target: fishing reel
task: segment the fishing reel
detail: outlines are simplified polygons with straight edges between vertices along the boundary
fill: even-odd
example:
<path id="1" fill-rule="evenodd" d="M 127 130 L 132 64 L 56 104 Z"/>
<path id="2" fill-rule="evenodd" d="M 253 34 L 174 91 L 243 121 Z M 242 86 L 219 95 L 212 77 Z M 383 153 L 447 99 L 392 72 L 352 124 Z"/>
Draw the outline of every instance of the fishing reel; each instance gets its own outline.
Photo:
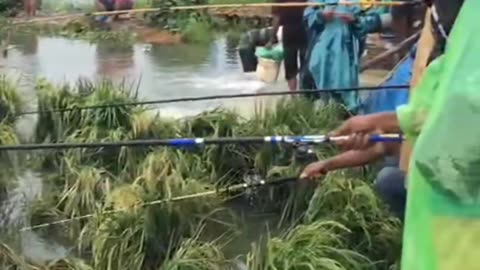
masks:
<path id="1" fill-rule="evenodd" d="M 294 154 L 293 156 L 295 163 L 302 164 L 307 164 L 312 163 L 318 161 L 318 159 L 315 153 L 313 145 L 304 143 L 295 143 L 294 145 L 293 143 Z"/>
<path id="2" fill-rule="evenodd" d="M 265 179 L 257 172 L 253 170 L 246 172 L 243 176 L 243 182 L 249 187 L 244 190 L 244 195 L 248 201 L 248 202 L 250 206 L 254 206 L 257 198 L 259 198 L 259 187 L 263 181 L 265 183 Z"/>

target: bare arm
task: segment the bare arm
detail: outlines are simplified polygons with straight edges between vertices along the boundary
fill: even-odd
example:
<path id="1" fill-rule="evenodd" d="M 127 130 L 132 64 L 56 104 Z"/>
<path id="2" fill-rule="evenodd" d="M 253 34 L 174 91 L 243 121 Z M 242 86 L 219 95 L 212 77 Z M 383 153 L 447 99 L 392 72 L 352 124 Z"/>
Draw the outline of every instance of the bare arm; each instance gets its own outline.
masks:
<path id="1" fill-rule="evenodd" d="M 304 179 L 313 179 L 325 174 L 329 171 L 360 166 L 366 165 L 375 161 L 387 155 L 393 155 L 398 156 L 400 146 L 397 144 L 380 144 L 380 143 L 363 150 L 352 150 L 344 152 L 329 159 L 312 163 L 305 168 L 300 177 Z"/>
<path id="2" fill-rule="evenodd" d="M 386 149 L 383 145 L 379 144 L 363 150 L 352 150 L 344 152 L 329 159 L 325 160 L 325 169 L 328 171 L 341 169 L 354 167 L 366 165 L 379 159 L 386 155 Z"/>
<path id="3" fill-rule="evenodd" d="M 360 116 L 356 116 L 351 118 L 346 121 L 336 130 L 330 136 L 334 136 L 349 135 L 355 133 L 369 133 L 378 130 L 388 133 L 396 133 L 401 132 L 396 112 L 384 112 L 382 113 L 378 113 Z"/>
<path id="4" fill-rule="evenodd" d="M 397 115 L 395 112 L 386 112 L 384 113 L 380 113 L 374 114 L 372 115 L 372 119 L 376 124 L 376 129 L 379 129 L 385 132 L 389 132 L 396 133 L 401 132 L 401 129 L 400 129 L 398 120 Z"/>

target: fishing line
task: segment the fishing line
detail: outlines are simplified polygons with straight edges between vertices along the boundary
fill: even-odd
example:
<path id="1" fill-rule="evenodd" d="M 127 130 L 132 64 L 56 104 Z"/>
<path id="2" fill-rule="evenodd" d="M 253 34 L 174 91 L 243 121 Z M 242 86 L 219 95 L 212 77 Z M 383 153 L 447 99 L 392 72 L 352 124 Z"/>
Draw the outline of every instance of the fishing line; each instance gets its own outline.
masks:
<path id="1" fill-rule="evenodd" d="M 287 177 L 269 181 L 263 180 L 253 183 L 246 183 L 233 185 L 219 189 L 203 192 L 185 195 L 180 196 L 171 198 L 156 200 L 136 205 L 135 207 L 143 207 L 181 201 L 199 198 L 216 195 L 220 195 L 225 193 L 242 191 L 251 188 L 257 188 L 255 187 L 278 185 L 283 184 L 289 182 L 297 181 L 299 177 Z M 126 211 L 131 210 L 131 208 L 120 208 L 118 209 L 110 210 L 106 210 L 99 213 L 93 213 L 85 215 L 62 220 L 25 227 L 19 230 L 22 231 L 20 232 L 33 230 L 67 223 L 95 217 L 96 216 L 104 214 L 113 214 Z"/>
<path id="2" fill-rule="evenodd" d="M 314 7 L 337 6 L 358 6 L 363 4 L 361 3 L 345 2 L 341 1 L 336 3 L 324 3 L 308 2 L 300 3 L 296 2 L 288 3 L 261 3 L 239 4 L 219 4 L 199 5 L 177 6 L 167 7 L 134 9 L 114 11 L 108 11 L 72 14 L 55 16 L 44 18 L 39 18 L 23 21 L 13 22 L 13 25 L 27 24 L 54 20 L 67 19 L 86 16 L 91 16 L 114 15 L 134 13 L 146 13 L 164 11 L 193 10 L 206 10 L 211 9 L 234 8 L 272 7 Z M 409 5 L 423 5 L 423 1 L 418 0 L 416 1 L 411 1 L 407 2 L 401 1 L 377 2 L 368 3 L 368 5 L 375 6 L 387 7 Z"/>
<path id="3" fill-rule="evenodd" d="M 215 95 L 194 97 L 190 97 L 167 99 L 144 101 L 108 104 L 104 104 L 80 107 L 76 107 L 57 109 L 37 111 L 28 111 L 16 113 L 15 116 L 18 117 L 26 115 L 45 113 L 59 113 L 66 112 L 87 110 L 126 106 L 136 106 L 147 105 L 162 104 L 186 102 L 200 101 L 222 99 L 231 99 L 253 97 L 278 96 L 287 95 L 297 95 L 321 93 L 349 92 L 356 91 L 370 91 L 387 89 L 394 90 L 400 90 L 409 89 L 410 85 L 393 85 L 391 86 L 365 86 L 345 88 L 322 89 L 293 91 L 279 91 L 271 92 L 249 93 L 236 94 L 222 95 Z"/>
<path id="4" fill-rule="evenodd" d="M 294 144 L 298 143 L 309 144 L 318 144 L 332 141 L 347 140 L 348 136 L 329 137 L 322 135 L 317 136 L 277 136 L 261 137 L 239 138 L 228 138 L 206 139 L 201 138 L 191 139 L 156 140 L 158 144 L 173 146 L 188 146 L 208 144 L 243 143 L 289 143 Z M 237 192 L 251 188 L 269 185 L 276 185 L 298 180 L 298 177 L 286 177 L 270 181 L 262 180 L 251 183 L 238 184 L 214 190 L 191 194 L 170 198 L 151 201 L 137 205 L 136 207 L 142 207 L 167 203 L 172 202 L 176 202 L 209 196 L 218 195 L 230 192 Z M 132 208 L 121 208 L 119 209 L 107 210 L 100 213 L 93 213 L 76 217 L 36 225 L 22 228 L 20 231 L 27 231 L 62 224 L 94 217 L 101 214 L 112 214 L 125 211 Z M 403 138 L 401 134 L 381 134 L 379 135 L 371 135 L 369 139 L 372 142 L 401 142 Z M 23 151 L 29 148 L 35 148 L 34 145 L 21 145 L 19 146 L 0 146 L 0 150 L 8 149 L 12 151 L 16 147 L 24 147 Z M 84 146 L 97 146 L 100 144 L 81 144 Z M 123 142 L 124 145 L 135 145 L 131 142 Z M 44 148 L 49 145 L 37 145 L 35 146 Z M 99 143 L 102 144 L 107 144 L 113 147 L 112 143 Z M 120 147 L 122 143 L 114 143 Z M 59 146 L 59 144 L 49 146 Z"/>
<path id="5" fill-rule="evenodd" d="M 238 138 L 230 137 L 208 138 L 186 138 L 164 139 L 132 140 L 128 141 L 110 142 L 73 143 L 64 142 L 60 143 L 21 144 L 13 145 L 0 145 L 0 151 L 14 151 L 43 150 L 48 149 L 55 150 L 74 149 L 105 148 L 138 147 L 160 146 L 178 148 L 189 148 L 207 145 L 251 144 L 269 144 L 276 145 L 280 144 L 309 145 L 313 145 L 339 141 L 343 140 L 347 140 L 350 136 L 341 136 L 331 137 L 324 135 L 310 135 L 306 136 L 284 136 L 242 137 Z M 378 142 L 402 142 L 404 137 L 400 134 L 380 134 L 376 135 L 370 135 L 369 141 L 373 143 Z"/>

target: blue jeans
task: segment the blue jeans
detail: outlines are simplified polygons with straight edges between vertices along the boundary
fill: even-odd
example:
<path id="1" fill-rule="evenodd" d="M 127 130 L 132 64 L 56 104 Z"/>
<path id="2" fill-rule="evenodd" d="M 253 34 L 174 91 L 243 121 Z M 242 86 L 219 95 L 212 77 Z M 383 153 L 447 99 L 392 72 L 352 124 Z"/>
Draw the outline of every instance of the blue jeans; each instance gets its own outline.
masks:
<path id="1" fill-rule="evenodd" d="M 407 192 L 405 188 L 405 173 L 396 166 L 385 166 L 378 174 L 374 186 L 376 191 L 384 202 L 387 203 L 393 213 L 399 218 L 403 221 L 405 212 Z"/>

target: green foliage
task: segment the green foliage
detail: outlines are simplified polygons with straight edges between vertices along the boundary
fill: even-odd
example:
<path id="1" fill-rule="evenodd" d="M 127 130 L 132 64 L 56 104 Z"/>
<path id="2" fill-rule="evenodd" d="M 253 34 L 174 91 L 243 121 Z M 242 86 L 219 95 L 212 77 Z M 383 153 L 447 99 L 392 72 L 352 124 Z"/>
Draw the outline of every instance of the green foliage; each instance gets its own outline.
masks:
<path id="1" fill-rule="evenodd" d="M 305 269 L 352 270 L 368 269 L 372 264 L 368 258 L 354 251 L 348 249 L 346 242 L 337 231 L 348 232 L 348 229 L 339 223 L 327 221 L 318 221 L 307 225 L 301 225 L 296 227 L 280 238 L 272 238 L 268 240 L 265 249 L 258 247 L 254 247 L 253 251 L 247 256 L 248 269 L 253 270 L 301 270 Z"/>
<path id="2" fill-rule="evenodd" d="M 266 177 L 279 177 L 297 175 L 303 164 L 295 158 L 295 148 L 251 145 L 230 145 L 226 146 L 207 146 L 196 149 L 155 148 L 151 147 L 94 150 L 90 149 L 76 149 L 60 152 L 40 152 L 35 156 L 51 169 L 45 195 L 30 211 L 32 225 L 93 213 L 91 218 L 65 224 L 55 229 L 65 231 L 78 246 L 77 250 L 95 270 L 122 269 L 157 269 L 164 270 L 225 269 L 228 262 L 218 242 L 208 242 L 198 230 L 199 224 L 216 223 L 216 234 L 231 228 L 228 221 L 217 221 L 224 200 L 220 196 L 192 197 L 191 194 L 210 194 L 216 187 L 243 182 L 244 173 L 254 172 Z M 247 119 L 225 109 L 218 109 L 180 120 L 172 120 L 153 113 L 141 106 L 101 107 L 107 104 L 137 102 L 136 93 L 129 86 L 103 81 L 96 83 L 84 81 L 73 86 L 56 86 L 40 80 L 37 89 L 40 113 L 37 128 L 36 141 L 78 142 L 117 141 L 139 139 L 189 137 L 233 137 L 278 135 L 323 134 L 337 126 L 345 111 L 338 105 L 321 106 L 303 98 L 280 99 L 273 107 L 255 109 L 256 113 Z M 248 255 L 249 270 L 354 269 L 387 269 L 398 260 L 400 223 L 388 215 L 368 184 L 339 174 L 332 174 L 317 187 L 295 185 L 275 187 L 262 190 L 262 206 L 282 214 L 282 221 L 291 226 L 281 237 L 268 238 L 265 246 L 259 241 Z M 319 159 L 334 153 L 334 149 L 325 146 L 317 148 Z M 82 106 L 100 106 L 94 110 L 77 110 Z M 53 109 L 69 109 L 68 113 L 51 113 Z"/>
<path id="3" fill-rule="evenodd" d="M 377 263 L 377 265 L 386 268 L 394 264 L 399 257 L 401 246 L 401 226 L 399 221 L 388 214 L 371 187 L 366 182 L 355 179 L 345 177 L 338 174 L 330 174 L 317 189 L 311 201 L 306 213 L 305 222 L 312 223 L 319 219 L 329 219 L 336 220 L 350 229 L 350 232 L 344 236 L 348 239 L 349 248 L 356 250 L 366 255 Z"/>
<path id="4" fill-rule="evenodd" d="M 0 122 L 6 124 L 11 125 L 16 119 L 16 114 L 22 110 L 24 106 L 24 103 L 21 98 L 17 88 L 15 84 L 8 78 L 4 75 L 0 75 Z"/>
<path id="5" fill-rule="evenodd" d="M 12 127 L 2 124 L 0 124 L 0 145 L 14 145 L 19 143 L 18 139 Z"/>
<path id="6" fill-rule="evenodd" d="M 209 43 L 212 39 L 212 32 L 210 24 L 207 21 L 203 20 L 197 20 L 191 19 L 193 20 L 189 20 L 185 27 L 182 29 L 181 33 L 184 41 L 192 43 Z"/>
<path id="7" fill-rule="evenodd" d="M 200 241 L 198 235 L 196 237 L 184 240 L 182 242 L 174 255 L 159 268 L 159 270 L 221 270 L 226 269 L 227 263 L 228 262 L 223 253 L 215 242 L 206 242 Z"/>
<path id="8" fill-rule="evenodd" d="M 29 262 L 22 256 L 18 256 L 14 250 L 5 244 L 0 243 L 0 268 L 3 270 L 93 270 L 93 268 L 87 264 L 82 260 L 77 258 L 70 258 L 62 259 L 54 261 L 44 264 L 33 264 Z"/>
<path id="9" fill-rule="evenodd" d="M 18 11 L 22 8 L 23 4 L 23 2 L 22 1 L 14 0 L 0 0 L 0 15 L 7 16 L 15 16 Z"/>

